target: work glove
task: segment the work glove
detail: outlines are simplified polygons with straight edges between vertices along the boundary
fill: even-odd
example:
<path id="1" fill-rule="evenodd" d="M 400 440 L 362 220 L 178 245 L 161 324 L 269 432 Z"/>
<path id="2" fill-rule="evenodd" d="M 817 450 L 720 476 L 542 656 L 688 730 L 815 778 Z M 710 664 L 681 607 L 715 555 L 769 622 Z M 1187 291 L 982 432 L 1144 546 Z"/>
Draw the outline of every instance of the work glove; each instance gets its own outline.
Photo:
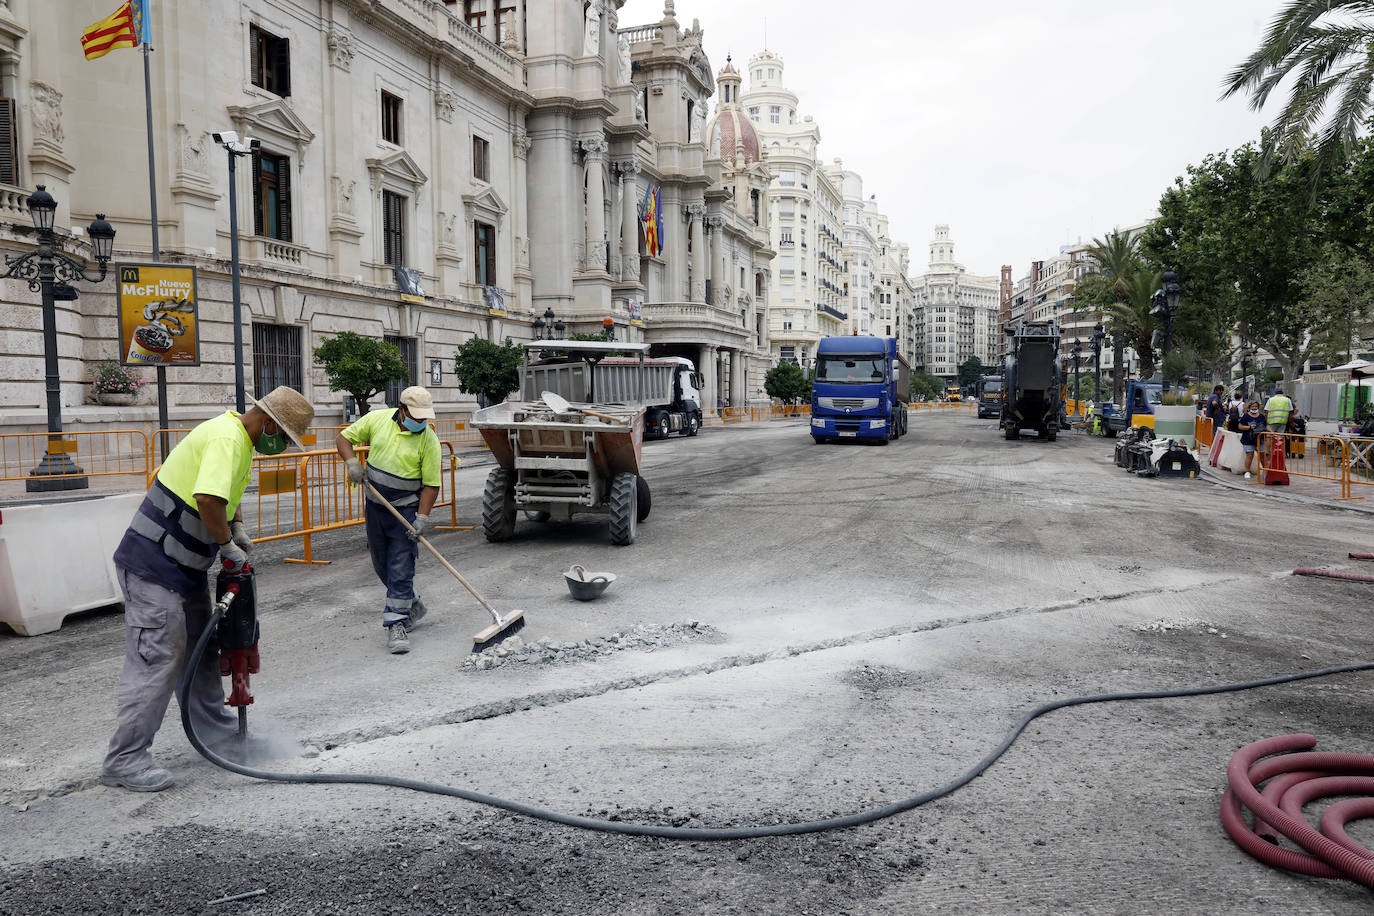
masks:
<path id="1" fill-rule="evenodd" d="M 345 468 L 346 474 L 350 482 L 355 485 L 360 485 L 364 479 L 364 470 L 361 462 L 357 457 L 347 459 L 345 463 Z"/>
<path id="2" fill-rule="evenodd" d="M 247 563 L 248 559 L 246 552 L 232 539 L 219 545 L 219 558 L 223 561 L 228 563 L 227 571 L 233 573 L 240 572 Z"/>
<path id="3" fill-rule="evenodd" d="M 418 538 L 425 535 L 433 530 L 433 525 L 429 516 L 417 514 L 412 525 L 412 530 L 407 533 L 408 538 L 414 543 Z"/>
<path id="4" fill-rule="evenodd" d="M 242 520 L 233 520 L 230 525 L 231 531 L 232 542 L 237 545 L 246 553 L 251 552 L 254 545 L 245 524 Z"/>

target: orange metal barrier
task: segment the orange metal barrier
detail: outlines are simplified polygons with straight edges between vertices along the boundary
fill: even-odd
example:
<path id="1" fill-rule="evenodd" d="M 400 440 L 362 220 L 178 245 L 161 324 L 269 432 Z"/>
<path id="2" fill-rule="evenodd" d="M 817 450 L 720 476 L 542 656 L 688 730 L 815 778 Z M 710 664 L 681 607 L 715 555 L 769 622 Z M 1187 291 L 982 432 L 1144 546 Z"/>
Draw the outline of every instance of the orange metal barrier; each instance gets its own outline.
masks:
<path id="1" fill-rule="evenodd" d="M 1335 436 L 1325 436 L 1270 433 L 1266 431 L 1260 434 L 1256 455 L 1259 472 L 1251 485 L 1263 485 L 1268 474 L 1280 472 L 1293 476 L 1332 481 L 1340 486 L 1340 500 L 1360 499 L 1364 496 L 1352 496 L 1352 485 L 1371 484 L 1369 458 L 1360 458 L 1362 445 L 1367 450 L 1374 450 L 1374 440 L 1348 440 Z M 1284 463 L 1282 469 L 1271 463 L 1271 445 L 1277 439 L 1284 443 Z"/>
<path id="2" fill-rule="evenodd" d="M 102 431 L 63 432 L 59 434 L 39 433 L 10 433 L 0 435 L 0 481 L 30 480 L 30 471 L 38 465 L 46 454 L 65 454 L 81 470 L 67 474 L 42 476 L 52 479 L 78 477 L 133 475 L 148 479 L 150 458 L 149 439 L 141 430 L 112 430 Z"/>
<path id="3" fill-rule="evenodd" d="M 1214 421 L 1209 417 L 1200 415 L 1195 418 L 1195 447 L 1198 451 L 1209 450 L 1215 438 Z"/>

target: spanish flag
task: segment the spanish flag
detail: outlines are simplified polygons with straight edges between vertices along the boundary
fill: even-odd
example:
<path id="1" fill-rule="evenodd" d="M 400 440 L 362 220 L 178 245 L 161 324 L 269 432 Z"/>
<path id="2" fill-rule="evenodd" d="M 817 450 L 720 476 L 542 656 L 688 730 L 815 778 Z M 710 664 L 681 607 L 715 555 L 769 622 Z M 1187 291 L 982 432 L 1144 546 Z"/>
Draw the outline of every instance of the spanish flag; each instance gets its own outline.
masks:
<path id="1" fill-rule="evenodd" d="M 123 48 L 135 48 L 148 39 L 149 25 L 145 8 L 145 0 L 128 0 L 111 15 L 84 30 L 81 40 L 86 59 L 93 60 L 101 57 L 112 50 Z"/>

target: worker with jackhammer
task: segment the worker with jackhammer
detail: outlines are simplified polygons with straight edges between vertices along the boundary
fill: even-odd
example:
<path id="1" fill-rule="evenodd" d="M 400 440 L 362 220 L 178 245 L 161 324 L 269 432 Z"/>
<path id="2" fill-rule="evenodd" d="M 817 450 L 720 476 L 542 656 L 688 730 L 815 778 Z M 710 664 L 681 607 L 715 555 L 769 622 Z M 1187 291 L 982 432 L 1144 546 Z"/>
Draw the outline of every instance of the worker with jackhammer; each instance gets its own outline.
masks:
<path id="1" fill-rule="evenodd" d="M 368 546 L 375 572 L 387 590 L 381 618 L 390 654 L 403 654 L 409 651 L 409 634 L 428 610 L 413 585 L 418 538 L 433 529 L 429 514 L 440 492 L 440 447 L 438 437 L 428 422 L 435 417 L 431 394 L 424 387 L 412 386 L 402 391 L 398 408 L 383 407 L 369 412 L 337 435 L 336 446 L 350 483 L 366 485 L 365 523 Z M 383 498 L 412 526 L 408 529 L 381 504 Z M 355 454 L 354 445 L 368 445 L 366 467 Z"/>
<path id="2" fill-rule="evenodd" d="M 187 648 L 198 641 L 213 614 L 208 572 L 218 556 L 233 571 L 242 570 L 252 545 L 239 505 L 249 481 L 253 454 L 279 455 L 293 441 L 297 446 L 315 416 L 313 406 L 296 390 L 279 386 L 242 415 L 232 410 L 198 425 L 168 454 L 113 556 L 125 604 L 126 651 L 118 691 L 118 723 L 103 764 L 101 784 L 146 792 L 159 791 L 173 784 L 172 774 L 154 763 L 150 750 L 185 662 Z M 212 744 L 237 732 L 237 717 L 226 708 L 217 647 L 210 644 L 190 680 L 189 713 L 196 732 Z"/>

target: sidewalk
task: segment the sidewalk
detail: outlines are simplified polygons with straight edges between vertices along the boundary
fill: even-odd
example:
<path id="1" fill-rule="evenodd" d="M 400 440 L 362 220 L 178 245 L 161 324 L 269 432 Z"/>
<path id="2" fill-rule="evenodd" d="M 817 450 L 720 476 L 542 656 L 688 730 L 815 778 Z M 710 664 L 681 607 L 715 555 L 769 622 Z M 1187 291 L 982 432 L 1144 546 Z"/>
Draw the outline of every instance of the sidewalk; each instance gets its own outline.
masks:
<path id="1" fill-rule="evenodd" d="M 1336 488 L 1332 481 L 1328 481 L 1290 476 L 1290 485 L 1258 485 L 1226 470 L 1211 467 L 1205 459 L 1199 459 L 1203 479 L 1215 484 L 1262 497 L 1269 497 L 1339 510 L 1345 510 L 1374 515 L 1374 505 L 1365 505 L 1371 501 L 1362 499 L 1345 501 L 1325 495 Z"/>

